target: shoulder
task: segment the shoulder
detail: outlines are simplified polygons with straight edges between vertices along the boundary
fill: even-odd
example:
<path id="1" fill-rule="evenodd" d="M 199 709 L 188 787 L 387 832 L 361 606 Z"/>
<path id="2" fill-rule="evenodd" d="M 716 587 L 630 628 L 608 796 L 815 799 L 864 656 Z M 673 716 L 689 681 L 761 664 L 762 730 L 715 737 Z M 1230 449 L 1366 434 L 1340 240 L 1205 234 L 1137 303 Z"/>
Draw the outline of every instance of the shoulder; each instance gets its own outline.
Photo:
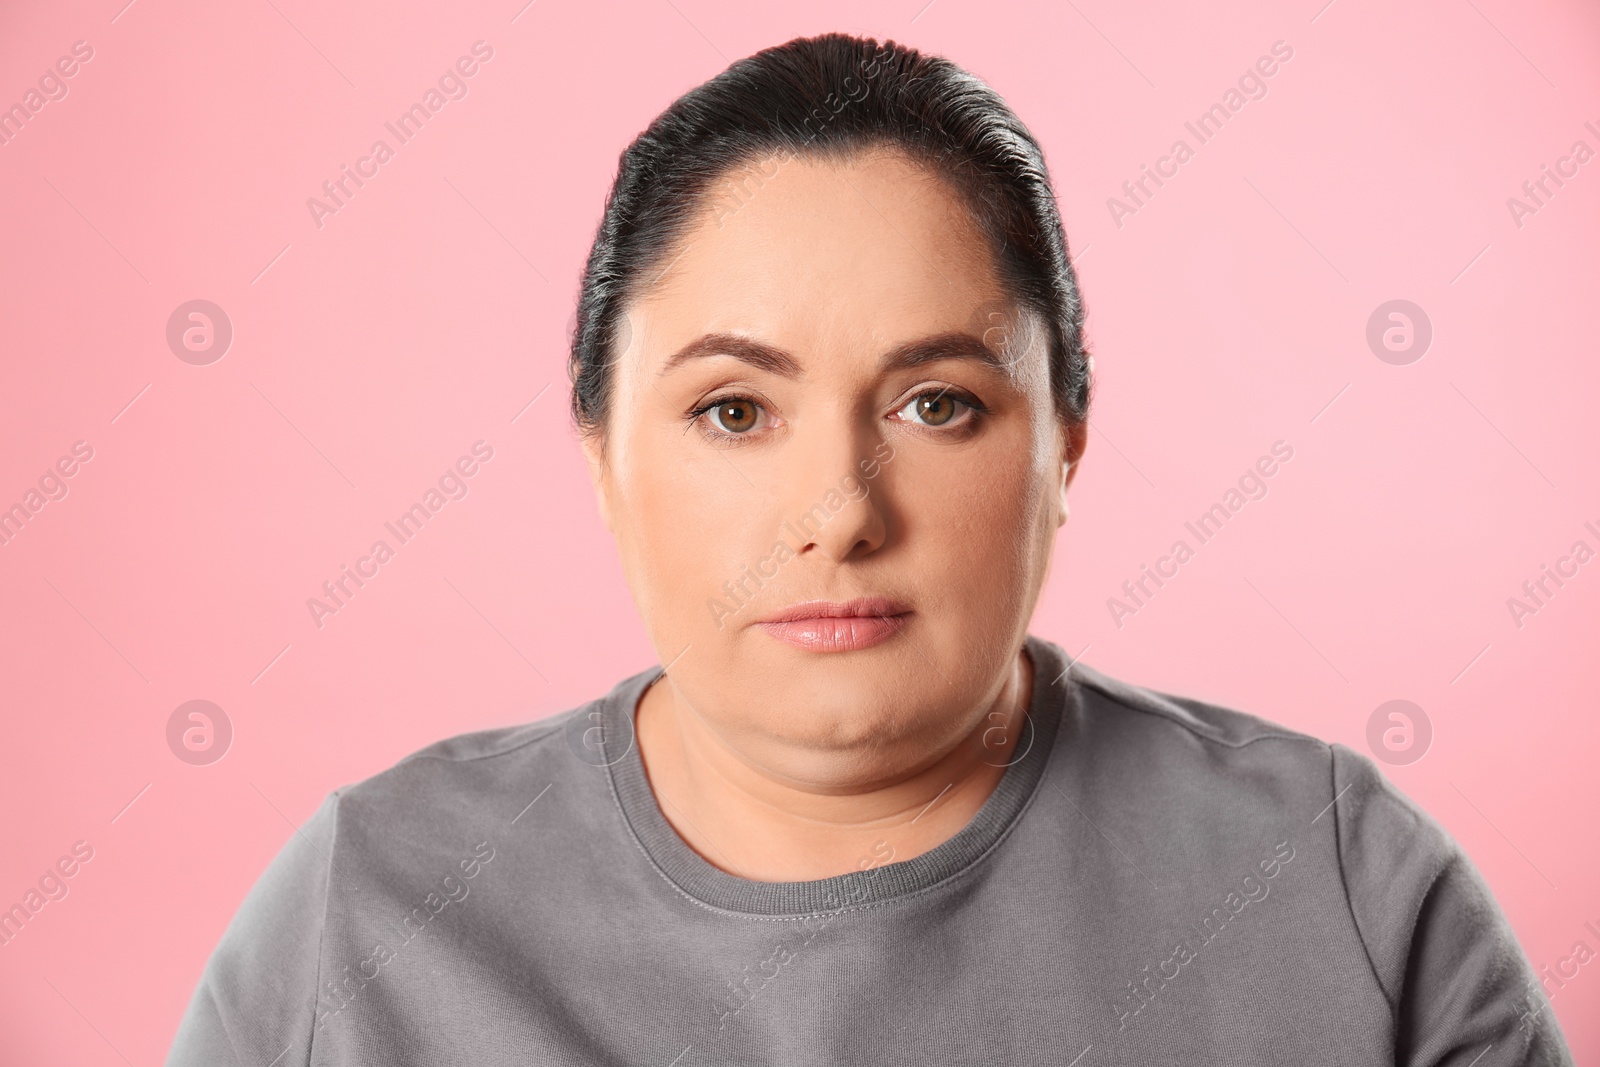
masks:
<path id="1" fill-rule="evenodd" d="M 1337 835 L 1341 861 L 1348 869 L 1378 869 L 1392 873 L 1399 865 L 1410 864 L 1416 879 L 1425 885 L 1460 857 L 1459 846 L 1439 822 L 1390 781 L 1373 758 L 1342 743 L 1331 742 L 1264 717 L 1224 705 L 1134 685 L 1081 665 L 1074 667 L 1092 730 L 1127 735 L 1142 746 L 1145 756 L 1185 765 L 1201 779 L 1247 774 L 1256 780 L 1322 803 L 1307 816 L 1329 825 Z"/>
<path id="2" fill-rule="evenodd" d="M 378 773 L 338 789 L 342 809 L 386 805 L 410 795 L 434 804 L 456 797 L 480 801 L 507 787 L 509 778 L 521 778 L 530 767 L 548 765 L 551 770 L 559 769 L 559 756 L 568 724 L 594 702 L 588 702 L 532 722 L 447 736 L 409 754 Z"/>
<path id="3" fill-rule="evenodd" d="M 361 957 L 356 942 L 366 934 L 365 912 L 404 915 L 422 898 L 426 917 L 463 892 L 461 879 L 473 878 L 496 857 L 496 846 L 533 827 L 537 818 L 517 819 L 537 802 L 563 802 L 584 818 L 600 819 L 604 804 L 586 803 L 604 795 L 604 778 L 568 747 L 569 726 L 644 676 L 645 672 L 619 682 L 608 694 L 535 722 L 453 736 L 424 747 L 377 774 L 329 792 L 313 814 L 290 835 L 247 894 L 209 958 L 170 1051 L 167 1065 L 311 1062 L 314 1031 L 342 1009 L 323 989 L 323 957 Z"/>
<path id="4" fill-rule="evenodd" d="M 1079 662 L 1073 666 L 1070 673 L 1091 701 L 1146 717 L 1143 725 L 1157 732 L 1179 731 L 1208 746 L 1223 749 L 1235 749 L 1261 741 L 1285 742 L 1292 748 L 1297 746 L 1321 750 L 1325 755 L 1329 744 L 1309 734 L 1294 730 L 1273 720 L 1228 706 L 1144 687 L 1111 676 Z"/>
<path id="5" fill-rule="evenodd" d="M 1077 700 L 1068 704 L 1077 734 L 1099 759 L 1136 761 L 1164 777 L 1188 783 L 1182 792 L 1215 794 L 1233 805 L 1250 797 L 1279 809 L 1290 804 L 1308 827 L 1315 825 L 1337 835 L 1341 860 L 1357 864 L 1393 865 L 1405 857 L 1428 868 L 1417 875 L 1430 877 L 1449 863 L 1457 846 L 1442 826 L 1387 779 L 1370 755 L 1232 706 L 1135 685 L 1078 663 L 1071 669 Z"/>
<path id="6" fill-rule="evenodd" d="M 1068 705 L 1069 739 L 1094 752 L 1093 759 L 1124 767 L 1144 780 L 1159 780 L 1156 793 L 1191 804 L 1209 798 L 1232 809 L 1246 803 L 1267 809 L 1313 805 L 1311 816 L 1331 799 L 1335 774 L 1335 746 L 1320 738 L 1234 706 L 1166 692 L 1122 680 L 1080 663 L 1071 667 Z M 1209 816 L 1208 805 L 1187 808 L 1199 819 Z"/>
<path id="7" fill-rule="evenodd" d="M 1199 869 L 1231 839 L 1273 831 L 1306 846 L 1300 853 L 1330 892 L 1317 921 L 1328 931 L 1344 924 L 1355 935 L 1357 957 L 1393 1013 L 1396 1063 L 1433 1065 L 1466 1048 L 1470 1058 L 1489 1044 L 1514 1050 L 1515 1063 L 1571 1064 L 1564 1041 L 1545 1005 L 1535 974 L 1487 882 L 1447 828 L 1388 778 L 1372 756 L 1235 708 L 1137 686 L 1076 663 L 1066 712 L 1081 753 L 1063 752 L 1075 772 L 1100 784 L 1088 796 L 1110 797 L 1135 838 L 1166 845 L 1175 869 Z M 1108 810 L 1104 827 L 1119 816 Z"/>
<path id="8" fill-rule="evenodd" d="M 1096 791 L 1137 814 L 1142 825 L 1200 859 L 1227 836 L 1278 834 L 1308 843 L 1343 891 L 1354 924 L 1368 944 L 1401 945 L 1427 891 L 1447 871 L 1464 867 L 1459 845 L 1436 819 L 1389 781 L 1372 756 L 1231 706 L 1138 686 L 1080 664 L 1070 670 L 1074 683 L 1066 708 L 1070 727 L 1065 743 L 1083 750 L 1064 754 L 1077 772 L 1103 784 Z M 1392 996 L 1398 985 L 1400 959 L 1371 960 L 1377 981 Z"/>
<path id="9" fill-rule="evenodd" d="M 425 746 L 378 773 L 337 790 L 331 818 L 335 823 L 335 849 L 347 857 L 373 859 L 380 852 L 424 852 L 434 848 L 457 851 L 468 837 L 475 843 L 514 825 L 535 802 L 596 813 L 605 810 L 610 778 L 602 770 L 606 761 L 597 754 L 594 737 L 604 732 L 625 751 L 632 739 L 632 702 L 657 669 L 652 667 L 623 678 L 602 695 L 533 722 L 454 735 Z"/>
<path id="10" fill-rule="evenodd" d="M 1082 816 L 1112 840 L 1136 842 L 1153 865 L 1177 880 L 1178 873 L 1253 866 L 1260 855 L 1277 848 L 1286 853 L 1330 842 L 1333 819 L 1327 810 L 1336 795 L 1334 745 L 1313 735 L 1225 704 L 1170 693 L 1122 680 L 1085 664 L 1050 663 L 1060 690 L 1053 690 L 1061 716 L 1047 773 L 1064 801 L 1046 807 L 1065 826 Z M 1329 887 L 1338 886 L 1331 846 L 1310 849 Z"/>

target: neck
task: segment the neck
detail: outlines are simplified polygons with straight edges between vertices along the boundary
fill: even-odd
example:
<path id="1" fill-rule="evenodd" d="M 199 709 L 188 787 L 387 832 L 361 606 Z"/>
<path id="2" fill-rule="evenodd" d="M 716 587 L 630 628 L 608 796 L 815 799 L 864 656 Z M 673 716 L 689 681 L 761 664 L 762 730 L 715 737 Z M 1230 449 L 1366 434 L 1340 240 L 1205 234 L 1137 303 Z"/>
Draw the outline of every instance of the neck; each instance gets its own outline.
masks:
<path id="1" fill-rule="evenodd" d="M 1026 652 L 1020 650 L 996 699 L 967 717 L 974 724 L 953 743 L 861 783 L 843 784 L 846 773 L 841 760 L 840 783 L 796 782 L 767 771 L 728 744 L 673 688 L 669 674 L 647 689 L 636 710 L 637 743 L 658 807 L 680 837 L 704 859 L 725 872 L 754 881 L 809 881 L 910 859 L 943 843 L 966 826 L 990 795 L 1013 758 L 1032 688 L 1033 665 Z"/>

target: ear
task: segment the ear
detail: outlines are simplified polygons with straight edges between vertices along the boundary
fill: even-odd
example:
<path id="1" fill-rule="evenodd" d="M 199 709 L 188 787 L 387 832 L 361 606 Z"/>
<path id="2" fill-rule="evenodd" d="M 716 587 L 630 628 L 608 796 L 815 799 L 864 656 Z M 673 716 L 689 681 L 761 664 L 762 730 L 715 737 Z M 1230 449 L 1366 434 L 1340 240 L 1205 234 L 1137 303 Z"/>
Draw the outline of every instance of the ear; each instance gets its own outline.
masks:
<path id="1" fill-rule="evenodd" d="M 1058 507 L 1058 528 L 1066 523 L 1069 517 L 1068 488 L 1077 471 L 1081 459 L 1086 448 L 1088 425 L 1086 421 L 1062 432 L 1062 469 Z"/>
<path id="2" fill-rule="evenodd" d="M 580 441 L 585 457 L 591 482 L 595 492 L 599 512 L 607 530 L 615 534 L 611 518 L 609 503 L 609 486 L 605 461 L 603 435 L 599 432 L 583 435 Z"/>

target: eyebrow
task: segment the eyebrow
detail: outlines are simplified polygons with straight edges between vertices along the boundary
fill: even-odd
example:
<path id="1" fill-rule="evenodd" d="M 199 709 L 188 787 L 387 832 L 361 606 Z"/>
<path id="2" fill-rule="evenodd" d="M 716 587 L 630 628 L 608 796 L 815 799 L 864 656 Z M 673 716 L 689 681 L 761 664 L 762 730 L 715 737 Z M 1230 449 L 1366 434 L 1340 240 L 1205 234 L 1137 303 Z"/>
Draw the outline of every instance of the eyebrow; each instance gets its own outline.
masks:
<path id="1" fill-rule="evenodd" d="M 668 358 L 658 377 L 663 377 L 681 365 L 700 359 L 728 355 L 757 368 L 791 380 L 803 377 L 803 369 L 793 355 L 780 348 L 750 338 L 724 333 L 704 334 L 683 347 Z M 1010 373 L 1006 360 L 978 337 L 958 330 L 926 337 L 897 346 L 882 357 L 877 368 L 881 374 L 947 359 L 971 360 L 1005 374 Z"/>

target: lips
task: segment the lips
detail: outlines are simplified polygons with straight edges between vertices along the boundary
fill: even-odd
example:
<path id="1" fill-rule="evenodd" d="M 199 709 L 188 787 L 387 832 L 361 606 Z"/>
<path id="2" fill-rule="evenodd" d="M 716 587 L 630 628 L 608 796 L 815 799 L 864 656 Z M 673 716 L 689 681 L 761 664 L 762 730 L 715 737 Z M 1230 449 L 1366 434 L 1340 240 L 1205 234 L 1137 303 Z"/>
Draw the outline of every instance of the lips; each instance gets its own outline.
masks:
<path id="1" fill-rule="evenodd" d="M 903 629 L 912 611 L 901 602 L 881 597 L 864 597 L 845 602 L 813 601 L 793 605 L 755 623 L 771 636 L 806 651 L 839 652 L 867 649 L 888 640 Z"/>

